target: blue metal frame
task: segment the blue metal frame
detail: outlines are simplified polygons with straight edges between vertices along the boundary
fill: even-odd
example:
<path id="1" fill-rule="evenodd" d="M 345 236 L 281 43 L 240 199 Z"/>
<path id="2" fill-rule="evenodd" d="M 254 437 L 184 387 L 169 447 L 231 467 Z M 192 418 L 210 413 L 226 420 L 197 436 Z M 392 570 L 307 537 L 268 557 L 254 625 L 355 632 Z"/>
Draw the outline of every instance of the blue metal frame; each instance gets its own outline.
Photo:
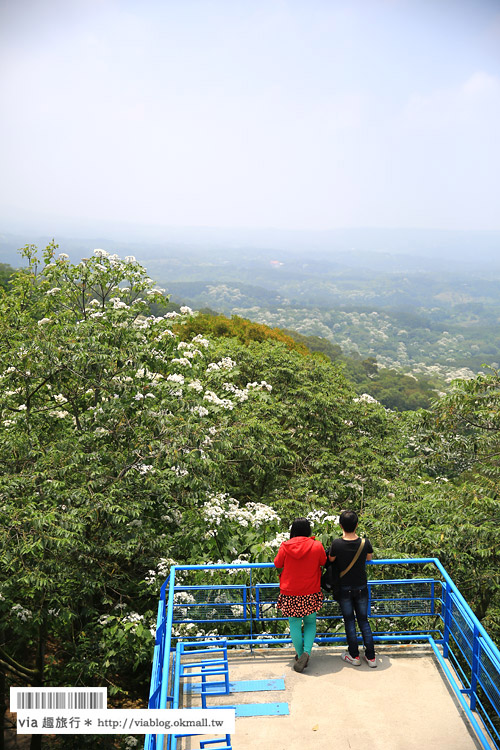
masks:
<path id="1" fill-rule="evenodd" d="M 405 566 L 424 565 L 433 566 L 435 575 L 431 578 L 376 579 L 369 581 L 370 601 L 369 616 L 375 620 L 400 622 L 402 618 L 431 618 L 430 628 L 374 630 L 374 639 L 380 642 L 429 642 L 477 735 L 483 748 L 490 750 L 491 745 L 500 750 L 500 653 L 437 558 L 373 560 L 369 566 Z M 188 622 L 245 625 L 248 632 L 224 635 L 228 647 L 291 644 L 291 639 L 282 632 L 268 633 L 262 638 L 255 631 L 256 624 L 282 623 L 286 618 L 276 615 L 268 618 L 262 610 L 263 605 L 276 606 L 278 584 L 260 583 L 256 574 L 259 570 L 275 568 L 270 562 L 239 565 L 197 565 L 173 566 L 160 592 L 149 704 L 150 708 L 179 707 L 180 646 L 175 647 L 172 641 L 183 642 L 172 635 L 173 626 Z M 204 571 L 227 570 L 247 572 L 250 580 L 244 584 L 187 586 L 176 582 L 176 571 Z M 211 608 L 237 606 L 242 608 L 242 617 L 175 619 L 176 608 L 187 608 L 191 606 Z M 227 602 L 200 602 L 175 604 L 175 593 L 192 592 L 200 596 L 201 592 L 215 589 L 230 597 Z M 177 743 L 175 735 L 146 735 L 144 750 L 175 750 Z M 327 614 L 319 615 L 318 620 L 341 620 L 340 610 L 335 602 L 326 602 Z M 345 636 L 318 632 L 316 643 L 345 642 Z M 393 590 L 394 595 L 377 597 L 377 589 L 384 585 Z M 206 741 L 214 746 L 221 743 L 230 748 L 230 737 Z M 200 646 L 212 637 L 188 638 Z M 262 592 L 277 593 L 271 600 L 262 600 Z M 231 600 L 238 590 L 242 601 Z M 411 595 L 416 585 L 420 588 L 419 595 Z"/>

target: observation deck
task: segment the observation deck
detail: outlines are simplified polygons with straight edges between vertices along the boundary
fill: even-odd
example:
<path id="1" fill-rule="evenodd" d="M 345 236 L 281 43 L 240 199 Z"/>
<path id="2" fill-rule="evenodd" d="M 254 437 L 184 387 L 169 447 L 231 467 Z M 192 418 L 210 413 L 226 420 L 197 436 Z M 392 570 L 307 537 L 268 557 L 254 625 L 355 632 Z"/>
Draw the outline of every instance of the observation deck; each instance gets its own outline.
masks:
<path id="1" fill-rule="evenodd" d="M 292 671 L 294 656 L 286 620 L 276 608 L 279 587 L 273 564 L 173 566 L 160 594 L 149 703 L 149 708 L 234 708 L 237 715 L 233 735 L 146 735 L 144 750 L 247 750 L 257 748 L 313 750 L 329 744 L 340 750 L 420 750 L 427 747 L 458 750 L 500 748 L 500 653 L 439 561 L 434 558 L 417 559 L 375 560 L 369 563 L 369 616 L 376 644 L 378 668 L 353 667 L 340 660 L 346 644 L 339 604 L 326 598 L 318 617 L 317 639 L 308 666 L 302 674 Z"/>

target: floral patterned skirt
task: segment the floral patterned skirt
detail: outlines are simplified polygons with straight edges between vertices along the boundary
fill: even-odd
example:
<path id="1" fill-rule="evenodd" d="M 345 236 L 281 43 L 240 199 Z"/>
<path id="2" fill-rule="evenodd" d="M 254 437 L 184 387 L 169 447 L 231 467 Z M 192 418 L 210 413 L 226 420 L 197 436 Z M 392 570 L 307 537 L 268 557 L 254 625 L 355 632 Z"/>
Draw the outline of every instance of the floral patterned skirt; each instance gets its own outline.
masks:
<path id="1" fill-rule="evenodd" d="M 317 611 L 322 607 L 323 601 L 323 594 L 321 591 L 313 594 L 303 595 L 287 595 L 280 593 L 277 602 L 277 606 L 286 617 L 303 617 Z"/>

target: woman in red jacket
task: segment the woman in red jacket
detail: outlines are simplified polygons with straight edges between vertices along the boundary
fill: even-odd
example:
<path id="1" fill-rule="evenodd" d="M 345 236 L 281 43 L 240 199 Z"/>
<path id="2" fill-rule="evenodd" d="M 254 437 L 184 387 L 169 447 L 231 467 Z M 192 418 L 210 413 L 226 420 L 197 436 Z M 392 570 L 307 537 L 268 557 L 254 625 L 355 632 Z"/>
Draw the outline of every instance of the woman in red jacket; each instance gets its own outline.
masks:
<path id="1" fill-rule="evenodd" d="M 321 568 L 326 561 L 326 554 L 322 544 L 311 536 L 311 525 L 307 518 L 298 518 L 291 524 L 290 539 L 282 543 L 274 562 L 275 567 L 282 570 L 280 574 L 280 591 L 277 606 L 289 619 L 291 639 L 297 653 L 294 670 L 301 673 L 307 665 L 316 634 L 316 613 L 322 607 L 323 599 L 320 583 Z"/>

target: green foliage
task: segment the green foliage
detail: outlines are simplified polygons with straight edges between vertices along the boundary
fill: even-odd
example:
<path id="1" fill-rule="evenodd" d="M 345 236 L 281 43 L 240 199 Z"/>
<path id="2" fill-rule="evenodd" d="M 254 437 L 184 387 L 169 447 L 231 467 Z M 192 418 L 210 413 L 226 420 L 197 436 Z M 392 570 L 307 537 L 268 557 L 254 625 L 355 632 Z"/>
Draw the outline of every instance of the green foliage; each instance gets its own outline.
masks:
<path id="1" fill-rule="evenodd" d="M 272 383 L 272 390 L 255 404 L 243 404 L 237 419 L 229 429 L 230 453 L 225 475 L 227 490 L 243 498 L 273 502 L 285 497 L 305 499 L 311 493 L 323 503 L 343 505 L 347 498 L 362 499 L 364 492 L 376 492 L 382 477 L 392 477 L 397 470 L 394 459 L 397 436 L 394 421 L 379 404 L 355 400 L 356 396 L 340 370 L 323 359 L 306 357 L 275 342 L 269 341 L 245 346 L 232 341 L 218 340 L 217 351 L 222 355 L 232 354 L 239 363 L 238 369 L 243 382 L 261 382 L 267 376 Z"/>
<path id="2" fill-rule="evenodd" d="M 477 614 L 497 641 L 500 637 L 500 554 L 498 542 L 498 531 L 500 522 L 499 415 L 500 379 L 496 369 L 472 379 L 454 381 L 449 393 L 435 401 L 432 411 L 406 414 L 401 424 L 409 450 L 405 460 L 406 480 L 391 483 L 388 505 L 382 498 L 374 499 L 368 510 L 382 554 L 392 557 L 397 556 L 398 549 L 408 555 L 439 557 Z"/>
<path id="3" fill-rule="evenodd" d="M 342 363 L 346 377 L 353 383 L 358 394 L 368 393 L 387 408 L 400 411 L 406 411 L 429 407 L 436 394 L 436 384 L 427 377 L 421 375 L 417 377 L 411 374 L 405 374 L 394 369 L 379 367 L 374 356 L 363 359 L 358 355 L 352 356 L 345 354 L 340 346 L 331 343 L 328 339 L 313 335 L 309 336 L 286 330 L 287 334 L 296 341 L 301 343 L 312 351 L 322 353 L 332 361 L 338 363 Z"/>
<path id="4" fill-rule="evenodd" d="M 454 382 L 448 395 L 437 399 L 432 409 L 400 413 L 386 408 L 363 389 L 366 382 L 392 396 L 400 389 L 407 405 L 414 380 L 379 370 L 373 359 L 352 359 L 351 382 L 347 377 L 350 365 L 334 346 L 304 337 L 297 344 L 288 334 L 234 317 L 195 315 L 186 307 L 173 308 L 133 258 L 122 259 L 99 250 L 75 266 L 51 244 L 39 260 L 34 247 L 24 248 L 25 268 L 13 274 L 10 290 L 0 296 L 0 384 L 3 392 L 0 417 L 0 666 L 12 684 L 108 685 L 116 702 L 145 696 L 151 661 L 156 596 L 171 564 L 272 560 L 294 517 L 309 516 L 316 536 L 326 545 L 337 534 L 336 515 L 346 507 L 360 512 L 360 530 L 371 538 L 378 557 L 438 556 L 495 637 L 500 635 L 500 591 L 498 550 L 499 490 L 500 376 L 495 369 L 472 380 Z M 310 354 L 303 346 L 308 342 L 322 350 Z"/>
<path id="5" fill-rule="evenodd" d="M 304 355 L 309 355 L 309 350 L 307 346 L 297 341 L 295 336 L 276 328 L 272 329 L 265 325 L 258 324 L 234 315 L 230 318 L 223 315 L 204 313 L 200 312 L 196 317 L 183 324 L 186 334 L 197 334 L 210 335 L 220 338 L 235 338 L 245 344 L 270 340 L 279 341 L 285 344 L 287 348 L 295 350 Z"/>
<path id="6" fill-rule="evenodd" d="M 475 488 L 468 483 L 459 485 L 448 483 L 443 479 L 433 482 L 423 479 L 409 487 L 400 482 L 392 484 L 389 499 L 376 498 L 367 508 L 371 531 L 369 536 L 376 546 L 378 557 L 437 557 L 448 571 L 479 618 L 495 639 L 499 638 L 498 619 L 500 612 L 500 552 L 498 548 L 498 520 L 500 516 L 500 501 L 477 493 Z"/>
<path id="7" fill-rule="evenodd" d="M 115 669 L 121 673 L 116 690 L 145 685 L 151 645 L 151 595 L 144 577 L 169 550 L 178 526 L 178 508 L 196 506 L 217 483 L 223 462 L 217 437 L 209 438 L 210 429 L 224 431 L 234 418 L 239 403 L 217 393 L 219 368 L 224 369 L 224 380 L 231 382 L 233 362 L 210 363 L 206 340 L 199 336 L 187 343 L 171 331 L 170 324 L 191 312 L 169 312 L 163 317 L 149 316 L 150 302 L 164 297 L 132 257 L 123 261 L 102 251 L 74 266 L 49 245 L 40 263 L 32 246 L 25 249 L 26 268 L 14 275 L 11 294 L 0 300 L 0 373 L 3 396 L 0 427 L 1 566 L 0 593 L 2 640 L 0 659 L 12 679 L 26 683 L 116 684 Z M 244 393 L 249 402 L 260 399 L 260 389 L 251 387 Z M 137 615 L 143 618 L 132 628 L 126 624 Z"/>
<path id="8" fill-rule="evenodd" d="M 15 272 L 15 269 L 8 264 L 0 263 L 0 287 L 6 290 L 10 289 L 10 281 L 12 276 Z"/>
<path id="9" fill-rule="evenodd" d="M 238 256 L 222 253 L 208 261 L 185 250 L 182 258 L 173 258 L 169 275 L 170 289 L 177 299 L 187 300 L 198 309 L 207 305 L 229 315 L 234 314 L 274 327 L 298 331 L 309 337 L 326 339 L 342 349 L 343 357 L 376 358 L 379 366 L 425 377 L 431 382 L 440 381 L 440 389 L 454 377 L 468 377 L 481 370 L 485 362 L 494 366 L 500 361 L 499 307 L 498 300 L 499 285 L 498 269 L 490 270 L 488 277 L 481 271 L 464 272 L 454 266 L 445 272 L 437 270 L 432 262 L 405 256 L 402 270 L 396 258 L 369 253 L 359 256 L 353 250 L 341 258 L 308 253 L 308 261 L 285 252 L 280 268 L 270 264 L 268 253 Z M 427 395 L 424 387 L 419 395 L 421 407 Z M 396 262 L 397 272 L 387 272 L 386 260 L 390 268 Z M 158 274 L 165 273 L 157 263 Z"/>

